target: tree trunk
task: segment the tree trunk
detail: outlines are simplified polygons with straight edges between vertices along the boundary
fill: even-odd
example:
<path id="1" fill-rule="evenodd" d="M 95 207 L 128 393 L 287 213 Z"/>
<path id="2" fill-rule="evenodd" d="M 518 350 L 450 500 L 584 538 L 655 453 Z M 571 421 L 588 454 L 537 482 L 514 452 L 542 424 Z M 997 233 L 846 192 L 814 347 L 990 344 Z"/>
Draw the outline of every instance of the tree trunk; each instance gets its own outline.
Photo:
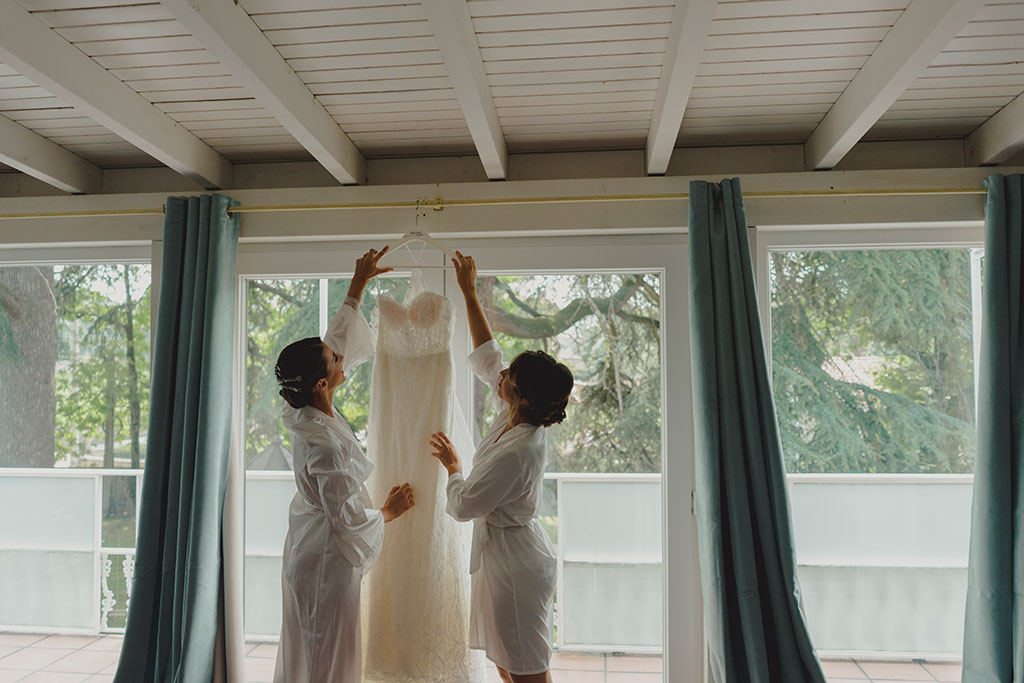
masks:
<path id="1" fill-rule="evenodd" d="M 131 468 L 138 468 L 140 464 L 140 402 L 134 338 L 134 330 L 133 317 L 135 302 L 132 297 L 129 266 L 125 264 L 123 272 L 123 277 L 126 299 L 126 320 L 124 329 L 126 334 L 126 354 L 128 365 L 128 396 L 130 412 L 131 461 Z"/>
<path id="2" fill-rule="evenodd" d="M 53 467 L 55 455 L 55 375 L 56 353 L 56 308 L 53 289 L 53 268 L 14 266 L 0 268 L 0 313 L 9 323 L 15 347 L 0 346 L 0 467 Z"/>
<path id="3" fill-rule="evenodd" d="M 103 467 L 109 469 L 115 467 L 114 456 L 114 443 L 116 390 L 114 372 L 114 366 L 112 362 L 107 362 L 107 379 L 105 396 L 107 409 L 104 424 L 104 446 Z"/>

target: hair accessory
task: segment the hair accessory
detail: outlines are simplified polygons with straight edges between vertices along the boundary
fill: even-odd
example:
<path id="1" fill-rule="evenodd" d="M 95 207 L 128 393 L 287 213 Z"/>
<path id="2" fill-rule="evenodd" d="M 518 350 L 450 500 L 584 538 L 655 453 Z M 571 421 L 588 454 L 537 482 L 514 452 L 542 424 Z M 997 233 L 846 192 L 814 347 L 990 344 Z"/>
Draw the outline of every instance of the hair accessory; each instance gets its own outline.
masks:
<path id="1" fill-rule="evenodd" d="M 285 385 L 302 384 L 303 378 L 300 374 L 292 377 L 283 377 L 279 367 L 275 366 L 275 376 L 279 384 L 286 389 Z"/>

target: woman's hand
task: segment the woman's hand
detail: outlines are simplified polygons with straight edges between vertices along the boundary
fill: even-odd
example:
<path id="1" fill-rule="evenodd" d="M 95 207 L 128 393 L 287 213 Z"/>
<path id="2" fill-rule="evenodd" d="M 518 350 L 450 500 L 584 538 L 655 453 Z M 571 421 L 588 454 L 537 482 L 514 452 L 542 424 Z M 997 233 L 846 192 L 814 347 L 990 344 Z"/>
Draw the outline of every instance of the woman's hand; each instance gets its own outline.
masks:
<path id="1" fill-rule="evenodd" d="M 392 488 L 381 511 L 385 523 L 392 521 L 407 511 L 415 505 L 413 490 L 410 484 L 406 483 Z"/>
<path id="2" fill-rule="evenodd" d="M 349 290 L 347 295 L 356 299 L 360 299 L 365 286 L 373 277 L 393 270 L 393 268 L 380 268 L 377 263 L 389 251 L 389 246 L 385 245 L 381 251 L 371 249 L 358 259 L 357 259 Z"/>
<path id="3" fill-rule="evenodd" d="M 434 458 L 438 459 L 445 468 L 450 476 L 456 472 L 461 473 L 462 469 L 461 462 L 452 443 L 446 435 L 442 432 L 438 432 L 431 435 L 430 442 L 435 451 L 431 454 Z"/>
<path id="4" fill-rule="evenodd" d="M 458 284 L 463 293 L 465 299 L 467 316 L 474 349 L 493 339 L 493 335 L 476 293 L 476 287 L 477 269 L 473 258 L 456 251 L 456 257 L 451 260 L 455 268 Z"/>
<path id="5" fill-rule="evenodd" d="M 451 260 L 455 268 L 458 284 L 464 295 L 468 296 L 471 292 L 475 292 L 475 287 L 477 272 L 474 259 L 470 256 L 464 255 L 460 252 L 456 251 L 456 257 Z"/>

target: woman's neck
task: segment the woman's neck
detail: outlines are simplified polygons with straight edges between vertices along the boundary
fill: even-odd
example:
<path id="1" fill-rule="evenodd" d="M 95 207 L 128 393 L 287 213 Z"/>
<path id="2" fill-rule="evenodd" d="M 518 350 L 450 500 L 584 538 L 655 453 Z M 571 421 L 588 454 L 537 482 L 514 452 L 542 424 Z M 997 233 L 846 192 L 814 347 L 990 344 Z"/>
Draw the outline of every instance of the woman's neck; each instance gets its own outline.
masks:
<path id="1" fill-rule="evenodd" d="M 507 431 L 519 425 L 528 422 L 525 418 L 518 414 L 513 411 L 510 415 L 508 423 L 505 429 Z"/>
<path id="2" fill-rule="evenodd" d="M 330 399 L 330 395 L 326 392 L 314 392 L 313 399 L 310 404 L 310 405 L 331 417 L 334 417 L 332 403 Z"/>

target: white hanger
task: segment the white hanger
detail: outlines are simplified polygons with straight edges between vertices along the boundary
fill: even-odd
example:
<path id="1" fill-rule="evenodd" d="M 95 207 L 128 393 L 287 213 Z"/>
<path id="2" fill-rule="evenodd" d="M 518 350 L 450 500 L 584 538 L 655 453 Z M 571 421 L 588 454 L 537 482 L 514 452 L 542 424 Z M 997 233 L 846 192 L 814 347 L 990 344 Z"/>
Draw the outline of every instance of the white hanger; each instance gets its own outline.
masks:
<path id="1" fill-rule="evenodd" d="M 423 244 L 434 248 L 442 252 L 452 258 L 455 258 L 455 252 L 434 239 L 427 232 L 415 230 L 404 234 L 401 239 L 392 245 L 389 254 L 395 252 L 400 248 L 414 242 L 419 242 Z M 414 268 L 421 269 L 443 269 L 451 267 L 446 265 L 438 266 L 422 265 L 418 265 Z"/>

